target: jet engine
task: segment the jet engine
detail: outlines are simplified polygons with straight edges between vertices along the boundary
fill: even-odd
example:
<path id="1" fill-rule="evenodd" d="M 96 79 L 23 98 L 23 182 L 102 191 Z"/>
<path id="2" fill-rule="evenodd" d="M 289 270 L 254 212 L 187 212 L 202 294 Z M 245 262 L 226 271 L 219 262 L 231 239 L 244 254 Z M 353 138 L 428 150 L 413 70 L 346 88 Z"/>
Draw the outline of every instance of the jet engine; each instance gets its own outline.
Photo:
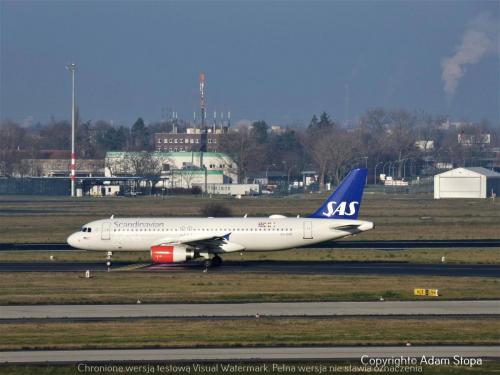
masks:
<path id="1" fill-rule="evenodd" d="M 151 257 L 153 263 L 171 263 L 184 262 L 195 258 L 195 253 L 193 250 L 189 250 L 186 246 L 182 245 L 160 245 L 156 246 L 151 246 Z"/>

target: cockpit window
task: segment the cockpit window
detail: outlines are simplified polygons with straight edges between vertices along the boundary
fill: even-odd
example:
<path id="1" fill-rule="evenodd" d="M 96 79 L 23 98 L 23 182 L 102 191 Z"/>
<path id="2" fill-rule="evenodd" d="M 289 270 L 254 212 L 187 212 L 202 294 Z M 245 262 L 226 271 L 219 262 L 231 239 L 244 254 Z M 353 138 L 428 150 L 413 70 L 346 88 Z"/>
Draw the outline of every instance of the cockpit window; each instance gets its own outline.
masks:
<path id="1" fill-rule="evenodd" d="M 87 230 L 87 232 L 91 232 L 91 227 L 88 227 Z"/>
<path id="2" fill-rule="evenodd" d="M 91 232 L 91 227 L 82 227 L 82 232 Z"/>

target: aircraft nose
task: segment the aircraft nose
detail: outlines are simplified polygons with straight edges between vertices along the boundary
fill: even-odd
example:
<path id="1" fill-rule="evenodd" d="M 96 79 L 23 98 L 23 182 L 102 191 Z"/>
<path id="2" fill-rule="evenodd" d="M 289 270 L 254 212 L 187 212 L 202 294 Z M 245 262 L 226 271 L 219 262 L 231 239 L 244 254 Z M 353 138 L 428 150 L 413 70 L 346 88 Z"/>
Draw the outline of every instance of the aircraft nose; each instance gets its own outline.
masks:
<path id="1" fill-rule="evenodd" d="M 80 237 L 79 239 L 80 235 L 79 232 L 78 232 L 71 234 L 67 239 L 67 243 L 71 246 L 77 248 L 79 243 Z"/>

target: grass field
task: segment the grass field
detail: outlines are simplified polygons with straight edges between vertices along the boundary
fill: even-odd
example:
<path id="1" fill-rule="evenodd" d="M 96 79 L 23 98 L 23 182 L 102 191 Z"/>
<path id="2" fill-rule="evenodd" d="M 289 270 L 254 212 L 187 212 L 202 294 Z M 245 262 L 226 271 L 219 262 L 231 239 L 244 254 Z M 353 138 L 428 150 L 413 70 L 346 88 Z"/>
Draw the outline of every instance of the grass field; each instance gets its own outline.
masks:
<path id="1" fill-rule="evenodd" d="M 244 320 L 223 319 L 212 320 L 208 319 L 184 320 L 162 319 L 149 320 L 85 322 L 17 323 L 1 324 L 0 350 L 118 348 L 173 347 L 183 347 L 289 345 L 404 345 L 409 342 L 415 345 L 457 345 L 492 345 L 500 343 L 500 321 L 496 318 L 450 319 L 415 319 L 337 318 L 333 319 L 265 318 Z"/>
<path id="2" fill-rule="evenodd" d="M 319 207 L 326 195 L 311 195 L 280 198 L 260 197 L 237 199 L 222 197 L 212 199 L 192 196 L 160 197 L 118 198 L 88 198 L 13 196 L 0 196 L 0 242 L 64 242 L 69 234 L 91 220 L 106 218 L 113 214 L 118 217 L 143 216 L 159 217 L 164 216 L 198 216 L 202 206 L 213 200 L 225 203 L 230 206 L 235 216 L 265 216 L 276 213 L 292 216 L 305 215 L 312 212 Z M 374 193 L 365 195 L 359 218 L 375 221 L 376 229 L 352 238 L 368 240 L 383 239 L 451 239 L 500 238 L 500 200 L 478 199 L 434 200 L 430 195 L 403 195 Z"/>
<path id="3" fill-rule="evenodd" d="M 121 272 L 95 272 L 92 279 L 84 279 L 83 274 L 73 273 L 14 273 L 0 273 L 0 305 L 15 304 L 78 304 L 101 303 L 136 303 L 138 299 L 145 303 L 204 302 L 230 302 L 315 301 L 344 301 L 378 300 L 381 296 L 388 300 L 408 300 L 417 299 L 413 294 L 413 288 L 435 288 L 440 289 L 441 299 L 500 299 L 500 280 L 496 278 L 461 277 L 399 276 L 357 276 L 257 274 L 223 274 L 195 272 L 177 273 Z"/>
<path id="4" fill-rule="evenodd" d="M 467 248 L 453 249 L 449 248 L 437 249 L 384 250 L 346 249 L 297 249 L 285 251 L 267 252 L 248 252 L 227 254 L 222 257 L 225 261 L 256 260 L 262 261 L 267 260 L 323 261 L 353 262 L 354 261 L 365 262 L 369 261 L 384 262 L 435 263 L 440 263 L 443 255 L 446 259 L 446 263 L 463 264 L 500 264 L 500 252 L 496 248 L 485 249 Z M 0 251 L 0 262 L 50 262 L 52 255 L 54 263 L 65 262 L 105 262 L 105 252 L 85 251 Z M 113 261 L 119 261 L 139 263 L 151 263 L 150 252 L 114 252 Z"/>

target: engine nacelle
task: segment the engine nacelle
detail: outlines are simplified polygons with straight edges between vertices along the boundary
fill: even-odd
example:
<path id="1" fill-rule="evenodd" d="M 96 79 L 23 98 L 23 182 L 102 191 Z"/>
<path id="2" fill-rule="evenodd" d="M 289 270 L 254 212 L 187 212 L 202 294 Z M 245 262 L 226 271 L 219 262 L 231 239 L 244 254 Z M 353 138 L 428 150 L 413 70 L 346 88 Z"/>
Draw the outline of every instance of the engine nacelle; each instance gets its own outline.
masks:
<path id="1" fill-rule="evenodd" d="M 184 262 L 195 258 L 195 254 L 193 250 L 188 250 L 186 246 L 178 245 L 177 246 L 171 245 L 161 245 L 157 246 L 151 246 L 151 257 L 153 263 L 171 263 Z"/>

